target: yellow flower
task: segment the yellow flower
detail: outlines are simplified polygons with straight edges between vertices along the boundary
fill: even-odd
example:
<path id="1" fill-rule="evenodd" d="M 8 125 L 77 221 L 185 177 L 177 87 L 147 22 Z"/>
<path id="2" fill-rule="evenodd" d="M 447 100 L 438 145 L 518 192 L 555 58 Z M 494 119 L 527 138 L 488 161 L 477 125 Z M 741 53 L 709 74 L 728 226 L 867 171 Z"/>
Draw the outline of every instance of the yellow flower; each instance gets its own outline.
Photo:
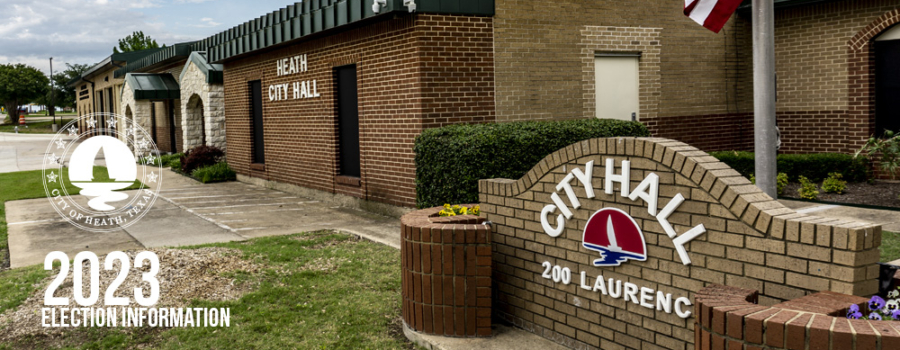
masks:
<path id="1" fill-rule="evenodd" d="M 462 207 L 461 210 L 461 214 L 463 215 L 467 215 L 468 213 L 468 208 L 466 207 Z"/>

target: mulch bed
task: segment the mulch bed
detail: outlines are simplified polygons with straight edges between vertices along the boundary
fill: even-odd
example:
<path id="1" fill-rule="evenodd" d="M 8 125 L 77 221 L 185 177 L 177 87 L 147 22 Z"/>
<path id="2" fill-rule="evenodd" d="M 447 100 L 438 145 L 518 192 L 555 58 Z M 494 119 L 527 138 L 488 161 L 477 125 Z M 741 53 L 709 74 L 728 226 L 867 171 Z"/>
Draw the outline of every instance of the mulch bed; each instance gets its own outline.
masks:
<path id="1" fill-rule="evenodd" d="M 900 208 L 900 183 L 894 183 L 882 181 L 877 181 L 873 184 L 863 183 L 848 183 L 844 194 L 825 193 L 821 189 L 821 184 L 819 184 L 819 195 L 817 199 L 819 201 L 887 207 Z M 798 189 L 800 188 L 799 183 L 791 183 L 786 187 L 782 198 L 799 199 Z"/>

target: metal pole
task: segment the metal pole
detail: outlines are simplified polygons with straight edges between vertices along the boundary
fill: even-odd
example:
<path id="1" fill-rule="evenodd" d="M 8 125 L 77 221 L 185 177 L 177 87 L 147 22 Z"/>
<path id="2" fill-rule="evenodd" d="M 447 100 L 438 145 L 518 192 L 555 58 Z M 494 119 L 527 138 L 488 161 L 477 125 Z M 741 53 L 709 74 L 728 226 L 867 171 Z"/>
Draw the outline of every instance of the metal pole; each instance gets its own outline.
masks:
<path id="1" fill-rule="evenodd" d="M 755 159 L 755 170 L 756 184 L 767 194 L 773 198 L 777 198 L 776 182 L 777 164 L 776 156 L 775 97 L 775 66 L 774 43 L 774 0 L 752 0 L 753 15 L 752 24 L 753 50 L 754 95 Z"/>
<path id="2" fill-rule="evenodd" d="M 50 57 L 50 84 L 51 88 L 50 97 L 50 115 L 53 116 L 53 124 L 56 124 L 55 113 L 54 89 L 53 78 L 52 57 Z"/>

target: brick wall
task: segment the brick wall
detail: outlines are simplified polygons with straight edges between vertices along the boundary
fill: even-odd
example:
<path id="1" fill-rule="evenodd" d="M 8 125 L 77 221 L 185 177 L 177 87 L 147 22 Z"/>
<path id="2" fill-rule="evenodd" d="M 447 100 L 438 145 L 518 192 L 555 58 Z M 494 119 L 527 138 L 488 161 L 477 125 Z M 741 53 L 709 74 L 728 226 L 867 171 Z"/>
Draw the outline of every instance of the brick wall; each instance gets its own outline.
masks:
<path id="1" fill-rule="evenodd" d="M 871 49 L 871 40 L 900 19 L 888 14 L 898 9 L 897 1 L 865 0 L 861 1 L 837 1 L 776 11 L 776 69 L 778 76 L 778 120 L 783 134 L 784 146 L 783 151 L 787 153 L 832 152 L 855 152 L 874 131 L 874 53 Z"/>
<path id="2" fill-rule="evenodd" d="M 401 206 L 415 206 L 414 138 L 425 128 L 457 123 L 478 123 L 494 121 L 493 94 L 492 22 L 490 17 L 453 16 L 409 14 L 288 46 L 284 48 L 225 63 L 225 108 L 229 164 L 240 174 Z M 334 180 L 338 174 L 338 134 L 333 68 L 356 63 L 360 131 L 361 177 L 359 185 L 340 183 Z M 266 164 L 251 171 L 252 148 L 248 82 L 258 79 L 262 81 Z M 269 102 L 267 95 L 268 85 L 317 80 L 318 98 Z M 276 60 L 301 54 L 307 54 L 308 73 L 276 77 Z"/>
<path id="3" fill-rule="evenodd" d="M 846 309 L 852 304 L 857 304 L 864 310 L 867 299 L 833 293 L 819 293 L 769 307 L 755 305 L 756 291 L 722 286 L 711 286 L 697 292 L 695 309 L 697 314 L 695 327 L 696 348 L 704 350 L 720 349 L 773 350 L 787 349 L 794 350 L 850 350 L 859 349 L 884 350 L 900 348 L 900 322 L 890 321 L 849 320 L 845 318 Z"/>
<path id="4" fill-rule="evenodd" d="M 402 294 L 402 313 L 404 322 L 412 329 L 423 333 L 451 336 L 491 336 L 491 282 L 492 266 L 490 238 L 490 226 L 484 225 L 484 219 L 471 215 L 448 217 L 439 217 L 438 212 L 444 208 L 436 207 L 417 211 L 404 215 L 401 220 Z"/>
<path id="5" fill-rule="evenodd" d="M 640 120 L 649 126 L 653 134 L 677 139 L 714 137 L 721 139 L 721 135 L 746 132 L 746 113 L 752 111 L 752 101 L 738 96 L 752 96 L 749 55 L 749 23 L 741 18 L 731 19 L 721 34 L 712 33 L 681 14 L 684 4 L 668 1 L 642 0 L 623 5 L 612 1 L 585 1 L 567 0 L 542 3 L 524 1 L 496 0 L 495 28 L 496 104 L 498 121 L 595 117 L 593 64 L 595 53 L 640 52 Z M 743 145 L 743 139 L 722 141 L 729 147 Z M 697 146 L 726 147 L 711 142 Z"/>
<path id="6" fill-rule="evenodd" d="M 579 287 L 579 270 L 592 280 L 599 275 L 676 296 L 693 298 L 696 292 L 714 283 L 759 291 L 758 304 L 769 306 L 824 290 L 863 296 L 876 292 L 881 226 L 799 214 L 771 199 L 730 167 L 692 146 L 677 141 L 655 138 L 616 138 L 581 141 L 547 156 L 521 179 L 482 180 L 479 184 L 481 208 L 496 229 L 492 239 L 494 248 L 495 316 L 572 348 L 598 349 L 695 349 L 694 321 Z M 599 254 L 582 247 L 584 228 L 590 216 L 601 208 L 617 208 L 629 214 L 642 229 L 647 251 L 646 261 L 629 261 L 615 267 L 595 267 L 591 263 Z M 621 172 L 621 161 L 630 160 L 630 189 L 635 189 L 651 172 L 660 178 L 658 209 L 669 203 L 679 193 L 686 199 L 668 218 L 679 236 L 702 223 L 706 231 L 684 246 L 691 263 L 686 265 L 657 218 L 649 214 L 644 200 L 620 196 L 618 184 L 612 194 L 605 194 L 605 159 L 614 159 L 615 175 Z M 541 222 L 542 210 L 553 202 L 551 194 L 558 194 L 565 205 L 574 206 L 560 186 L 576 167 L 584 172 L 588 161 L 594 162 L 591 180 L 596 198 L 587 198 L 587 191 L 578 179 L 570 183 L 580 203 L 557 238 L 545 233 Z M 542 277 L 543 262 L 572 270 L 571 284 L 557 283 Z M 559 210 L 550 211 L 549 225 L 554 228 Z"/>

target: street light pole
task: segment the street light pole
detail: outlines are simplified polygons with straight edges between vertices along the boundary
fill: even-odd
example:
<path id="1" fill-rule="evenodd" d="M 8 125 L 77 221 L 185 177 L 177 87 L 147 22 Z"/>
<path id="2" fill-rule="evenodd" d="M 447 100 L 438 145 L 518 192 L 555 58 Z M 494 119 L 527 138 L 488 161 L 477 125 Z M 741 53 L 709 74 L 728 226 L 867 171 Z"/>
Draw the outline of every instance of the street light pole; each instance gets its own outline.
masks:
<path id="1" fill-rule="evenodd" d="M 774 0 L 752 0 L 753 17 L 752 22 L 754 87 L 755 173 L 757 186 L 770 196 L 777 199 L 776 179 L 777 167 L 777 152 L 776 147 L 777 139 L 775 118 L 775 64 L 774 41 Z"/>
<path id="2" fill-rule="evenodd" d="M 50 114 L 53 118 L 53 124 L 56 124 L 55 113 L 54 89 L 53 78 L 52 57 L 50 57 L 50 85 L 51 89 L 50 94 Z"/>

